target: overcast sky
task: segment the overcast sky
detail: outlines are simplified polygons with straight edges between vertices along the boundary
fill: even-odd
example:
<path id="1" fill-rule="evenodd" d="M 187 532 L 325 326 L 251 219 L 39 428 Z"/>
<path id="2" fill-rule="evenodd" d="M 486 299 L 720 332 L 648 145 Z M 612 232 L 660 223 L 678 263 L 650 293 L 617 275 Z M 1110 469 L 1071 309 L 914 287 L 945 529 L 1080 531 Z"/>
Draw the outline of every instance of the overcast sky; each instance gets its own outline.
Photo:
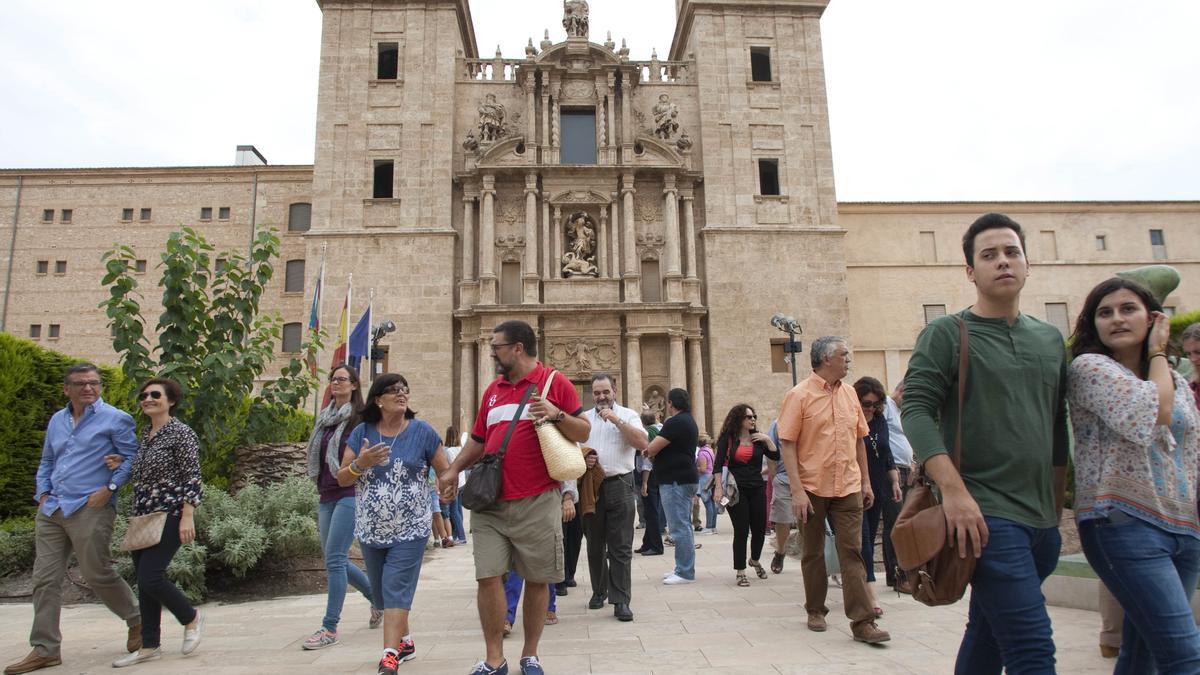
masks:
<path id="1" fill-rule="evenodd" d="M 950 0 L 832 0 L 822 22 L 838 198 L 844 201 L 1200 199 L 1200 3 L 1195 0 L 1009 0 L 1005 2 Z M 0 167 L 65 167 L 214 165 L 232 163 L 236 144 L 255 144 L 272 164 L 312 163 L 321 16 L 314 0 L 119 0 L 2 0 L 0 20 Z M 476 0 L 471 6 L 481 55 L 492 56 L 498 43 L 507 57 L 521 58 L 527 37 L 537 43 L 546 27 L 554 41 L 563 40 L 560 0 Z M 652 47 L 666 59 L 674 26 L 674 0 L 591 0 L 591 38 L 600 43 L 609 29 L 618 43 L 626 37 L 634 59 L 648 58 Z"/>

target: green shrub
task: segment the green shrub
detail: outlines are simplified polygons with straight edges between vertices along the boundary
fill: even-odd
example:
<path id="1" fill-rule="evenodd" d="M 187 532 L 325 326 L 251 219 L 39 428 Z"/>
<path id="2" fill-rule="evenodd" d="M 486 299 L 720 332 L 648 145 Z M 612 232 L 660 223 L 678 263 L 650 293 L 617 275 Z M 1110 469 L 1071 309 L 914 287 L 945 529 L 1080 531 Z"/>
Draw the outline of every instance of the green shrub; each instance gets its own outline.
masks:
<path id="1" fill-rule="evenodd" d="M 35 510 L 33 498 L 46 427 L 52 415 L 67 404 L 63 390 L 63 378 L 68 367 L 79 361 L 66 355 L 45 349 L 30 341 L 18 338 L 6 333 L 0 334 L 0 395 L 0 519 L 16 516 L 31 516 Z M 107 402 L 128 411 L 132 409 L 131 388 L 119 371 L 108 367 L 101 367 L 101 375 L 104 382 L 103 398 Z"/>
<path id="2" fill-rule="evenodd" d="M 34 536 L 35 526 L 32 518 L 23 517 L 8 519 L 0 524 L 0 578 L 31 569 L 35 558 L 35 549 Z"/>

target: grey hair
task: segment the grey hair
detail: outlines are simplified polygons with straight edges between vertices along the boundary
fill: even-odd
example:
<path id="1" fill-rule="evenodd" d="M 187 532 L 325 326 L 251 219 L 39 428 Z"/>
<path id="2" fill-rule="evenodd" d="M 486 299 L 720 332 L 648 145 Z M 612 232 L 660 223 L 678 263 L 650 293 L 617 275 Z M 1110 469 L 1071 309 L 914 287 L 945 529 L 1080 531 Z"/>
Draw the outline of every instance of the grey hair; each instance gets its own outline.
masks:
<path id="1" fill-rule="evenodd" d="M 1200 322 L 1190 324 L 1190 325 L 1185 328 L 1181 336 L 1181 341 L 1192 340 L 1200 340 Z"/>
<path id="2" fill-rule="evenodd" d="M 810 348 L 811 369 L 815 370 L 822 365 L 825 359 L 833 354 L 837 345 L 846 343 L 845 338 L 838 336 L 823 336 L 816 339 L 812 344 Z"/>
<path id="3" fill-rule="evenodd" d="M 612 375 L 605 371 L 598 371 L 592 375 L 591 380 L 593 385 L 597 382 L 601 380 L 606 380 L 615 387 L 615 381 Z"/>
<path id="4" fill-rule="evenodd" d="M 64 384 L 69 384 L 71 376 L 75 374 L 94 372 L 99 376 L 100 372 L 97 366 L 93 364 L 84 362 L 85 363 L 78 363 L 71 366 L 66 370 L 64 377 Z"/>

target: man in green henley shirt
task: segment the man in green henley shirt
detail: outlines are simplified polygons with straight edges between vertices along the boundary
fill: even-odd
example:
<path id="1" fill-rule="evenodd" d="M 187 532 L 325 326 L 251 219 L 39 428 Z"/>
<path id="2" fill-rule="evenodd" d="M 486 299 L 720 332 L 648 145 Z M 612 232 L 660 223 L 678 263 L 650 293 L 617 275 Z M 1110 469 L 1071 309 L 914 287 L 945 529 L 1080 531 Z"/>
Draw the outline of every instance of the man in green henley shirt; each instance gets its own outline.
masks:
<path id="1" fill-rule="evenodd" d="M 931 321 L 918 338 L 906 373 L 902 418 L 904 431 L 924 469 L 941 490 L 947 523 L 960 553 L 977 556 L 967 626 L 957 657 L 956 673 L 975 675 L 994 673 L 1054 673 L 1055 663 L 1051 626 L 1040 585 L 1056 566 L 1061 544 L 1058 525 L 1065 485 L 1067 456 L 1066 365 L 1063 337 L 1056 328 L 1019 311 L 1020 294 L 1029 272 L 1022 227 L 1007 216 L 992 213 L 978 218 L 962 237 L 967 279 L 976 286 L 977 302 L 964 311 Z M 969 359 L 963 414 L 962 470 L 956 470 L 948 454 L 953 447 L 958 416 L 958 356 L 960 319 L 968 325 Z"/>

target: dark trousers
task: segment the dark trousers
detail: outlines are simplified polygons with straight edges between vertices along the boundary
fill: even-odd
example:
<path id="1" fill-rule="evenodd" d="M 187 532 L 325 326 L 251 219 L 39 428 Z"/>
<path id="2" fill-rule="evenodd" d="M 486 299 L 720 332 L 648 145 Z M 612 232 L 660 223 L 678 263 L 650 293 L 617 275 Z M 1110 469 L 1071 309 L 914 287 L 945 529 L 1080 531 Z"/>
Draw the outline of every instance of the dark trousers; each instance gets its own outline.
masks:
<path id="1" fill-rule="evenodd" d="M 890 485 L 887 489 L 881 488 L 877 490 L 873 486 L 874 500 L 871 507 L 863 510 L 862 534 L 862 552 L 867 582 L 875 582 L 874 566 L 874 542 L 879 531 L 887 503 L 892 503 Z"/>
<path id="2" fill-rule="evenodd" d="M 141 629 L 143 647 L 147 649 L 160 647 L 160 636 L 162 607 L 166 607 L 183 626 L 191 623 L 196 617 L 196 612 L 182 592 L 166 577 L 166 569 L 181 545 L 179 535 L 180 515 L 169 515 L 166 519 L 162 536 L 157 545 L 131 553 L 136 575 L 142 624 Z"/>
<path id="3" fill-rule="evenodd" d="M 583 516 L 577 512 L 574 518 L 562 524 L 565 571 L 564 582 L 573 581 L 577 567 L 578 560 L 580 555 L 583 535 Z"/>
<path id="4" fill-rule="evenodd" d="M 633 474 L 625 474 L 608 478 L 602 482 L 598 493 L 595 513 L 584 516 L 584 528 L 587 538 L 587 553 L 593 595 L 606 595 L 612 604 L 628 604 L 631 599 L 631 575 L 632 545 L 636 507 L 635 500 Z"/>
<path id="5" fill-rule="evenodd" d="M 902 497 L 900 502 L 894 502 L 889 499 L 883 501 L 883 555 L 886 581 L 888 586 L 896 586 L 896 569 L 898 565 L 891 539 L 891 532 L 900 513 L 903 503 L 909 490 L 908 480 L 911 472 L 910 468 L 898 466 L 899 470 Z"/>
<path id="6" fill-rule="evenodd" d="M 747 563 L 747 536 L 750 540 L 750 559 L 756 561 L 760 558 L 765 540 L 766 518 L 766 495 L 765 486 L 761 485 L 756 487 L 739 487 L 739 498 L 737 504 L 725 507 L 733 527 L 733 558 L 735 570 L 745 570 Z"/>
<path id="7" fill-rule="evenodd" d="M 660 518 L 661 503 L 658 484 L 652 477 L 648 483 L 646 496 L 642 498 L 644 505 L 644 514 L 646 522 L 640 550 L 662 553 L 665 549 L 662 537 L 662 528 L 665 521 Z"/>

